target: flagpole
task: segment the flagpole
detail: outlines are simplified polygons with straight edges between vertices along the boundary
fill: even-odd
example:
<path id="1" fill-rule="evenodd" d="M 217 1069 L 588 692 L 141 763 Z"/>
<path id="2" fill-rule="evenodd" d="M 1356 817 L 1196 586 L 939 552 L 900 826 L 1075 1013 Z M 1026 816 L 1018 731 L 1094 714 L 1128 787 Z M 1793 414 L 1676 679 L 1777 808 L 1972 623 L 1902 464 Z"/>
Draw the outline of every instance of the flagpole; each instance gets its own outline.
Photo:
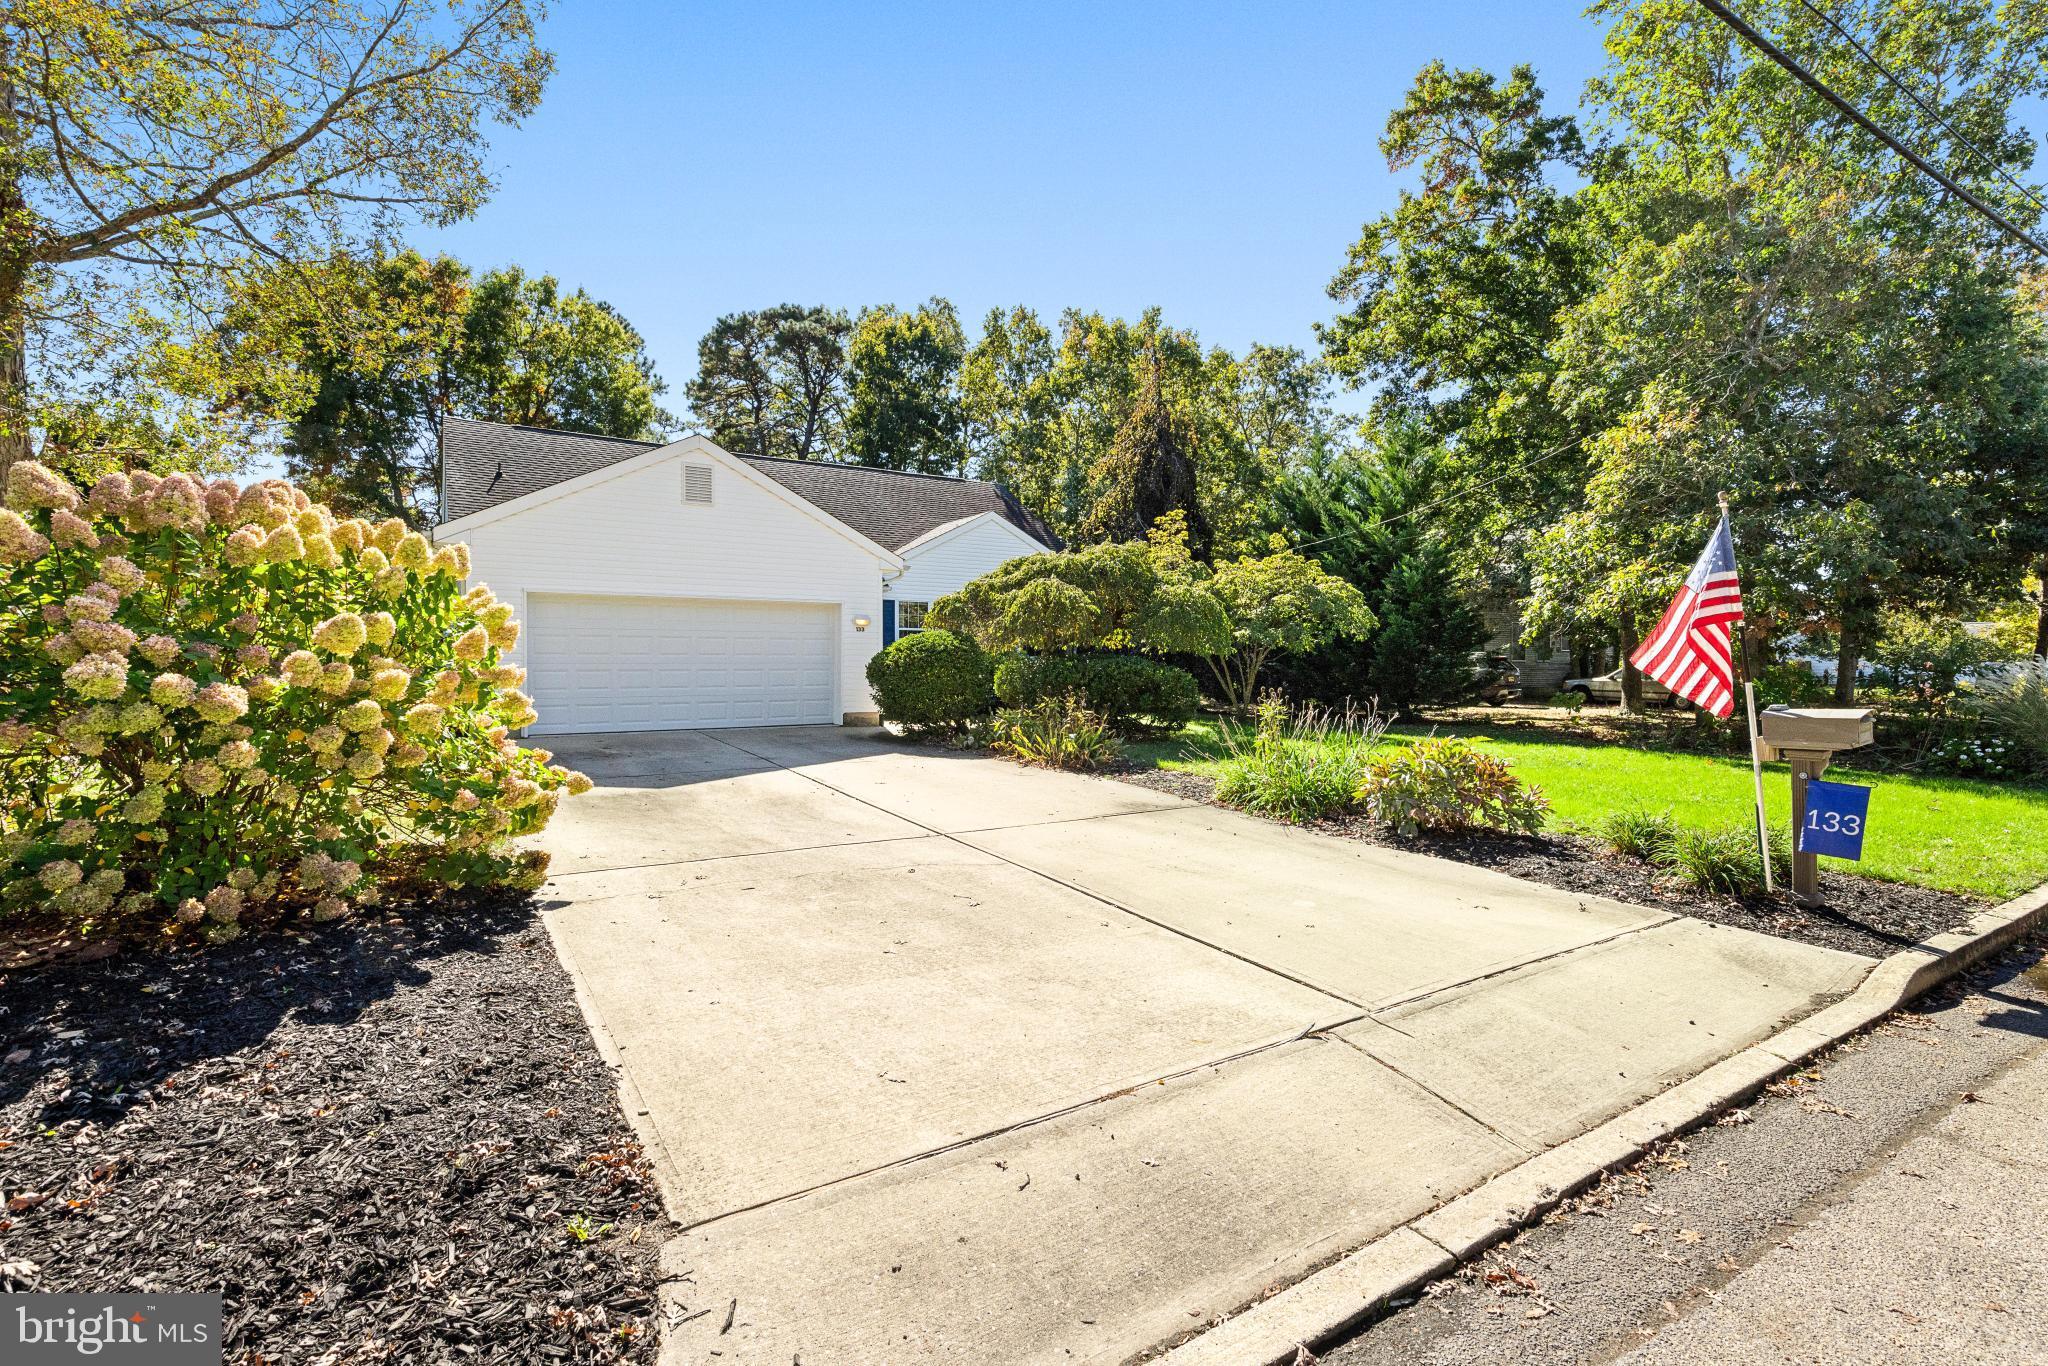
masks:
<path id="1" fill-rule="evenodd" d="M 1749 746 L 1752 763 L 1756 822 L 1764 884 L 1767 894 L 1775 894 L 1774 878 L 1768 834 L 1768 821 L 1765 808 L 1760 742 L 1753 677 L 1744 619 L 1739 618 L 1733 625 L 1740 647 L 1749 734 Z M 1723 520 L 1729 519 L 1729 502 L 1724 491 L 1717 497 Z M 1732 519 L 1729 523 L 1730 545 L 1734 544 Z"/>

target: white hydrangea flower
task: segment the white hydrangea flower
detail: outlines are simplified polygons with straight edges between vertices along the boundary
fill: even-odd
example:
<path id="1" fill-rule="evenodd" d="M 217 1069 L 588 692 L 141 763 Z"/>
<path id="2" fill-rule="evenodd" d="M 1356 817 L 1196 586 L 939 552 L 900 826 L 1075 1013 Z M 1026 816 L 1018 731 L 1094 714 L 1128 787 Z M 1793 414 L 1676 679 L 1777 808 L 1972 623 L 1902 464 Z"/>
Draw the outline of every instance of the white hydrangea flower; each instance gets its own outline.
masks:
<path id="1" fill-rule="evenodd" d="M 316 626 L 312 634 L 312 645 L 331 654 L 344 657 L 351 656 L 361 649 L 367 638 L 366 623 L 360 615 L 352 612 L 343 612 L 327 619 Z"/>

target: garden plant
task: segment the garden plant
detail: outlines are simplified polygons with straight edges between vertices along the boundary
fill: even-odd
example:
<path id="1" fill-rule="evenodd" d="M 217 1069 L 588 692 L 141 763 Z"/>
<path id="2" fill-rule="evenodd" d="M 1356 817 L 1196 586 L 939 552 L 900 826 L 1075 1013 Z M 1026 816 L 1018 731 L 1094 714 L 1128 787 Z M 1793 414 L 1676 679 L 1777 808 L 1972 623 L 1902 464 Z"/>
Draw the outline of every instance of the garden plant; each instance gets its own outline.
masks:
<path id="1" fill-rule="evenodd" d="M 1223 731 L 1227 755 L 1216 786 L 1217 799 L 1248 811 L 1298 824 L 1357 810 L 1358 794 L 1386 725 L 1375 710 L 1338 712 L 1312 706 L 1291 710 L 1279 694 L 1270 692 L 1259 704 L 1255 726 L 1248 732 L 1234 728 Z"/>
<path id="2" fill-rule="evenodd" d="M 944 630 L 932 629 L 911 634 L 892 643 L 870 660 L 866 672 L 882 715 L 913 730 L 939 729 L 956 732 L 994 710 L 996 699 L 992 686 L 995 663 L 973 640 Z"/>
<path id="3" fill-rule="evenodd" d="M 400 522 L 340 518 L 283 481 L 203 483 L 189 475 L 106 474 L 84 495 L 43 465 L 24 461 L 11 469 L 0 524 L 0 921 L 51 912 L 78 932 L 188 931 L 233 938 L 247 918 L 295 908 L 327 920 L 403 887 L 536 887 L 547 857 L 511 843 L 544 827 L 561 797 L 591 785 L 511 735 L 537 718 L 520 669 L 502 661 L 519 632 L 510 607 L 481 585 L 466 589 L 467 548 L 434 546 Z"/>

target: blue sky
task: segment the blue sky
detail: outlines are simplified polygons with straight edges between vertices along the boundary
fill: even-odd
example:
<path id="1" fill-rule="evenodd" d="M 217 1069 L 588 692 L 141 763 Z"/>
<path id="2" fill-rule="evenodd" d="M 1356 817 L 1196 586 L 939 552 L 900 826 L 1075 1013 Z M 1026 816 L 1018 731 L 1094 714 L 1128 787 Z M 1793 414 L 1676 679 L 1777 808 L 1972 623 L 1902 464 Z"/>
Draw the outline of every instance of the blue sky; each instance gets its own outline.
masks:
<path id="1" fill-rule="evenodd" d="M 1600 60 L 1600 28 L 1562 0 L 1352 3 L 840 4 L 769 3 L 675 4 L 567 0 L 542 29 L 559 67 L 536 116 L 492 143 L 502 188 L 475 220 L 419 239 L 479 267 L 518 263 L 617 305 L 642 331 L 678 411 L 699 336 L 719 313 L 789 301 L 846 307 L 950 297 L 972 327 L 991 306 L 1025 303 L 1050 318 L 1068 304 L 1131 316 L 1153 303 L 1208 342 L 1239 350 L 1254 341 L 1312 346 L 1312 324 L 1333 310 L 1323 291 L 1362 221 L 1392 204 L 1398 184 L 1375 145 L 1387 114 L 1428 59 L 1499 69 L 1532 61 L 1557 107 L 1572 107 Z"/>

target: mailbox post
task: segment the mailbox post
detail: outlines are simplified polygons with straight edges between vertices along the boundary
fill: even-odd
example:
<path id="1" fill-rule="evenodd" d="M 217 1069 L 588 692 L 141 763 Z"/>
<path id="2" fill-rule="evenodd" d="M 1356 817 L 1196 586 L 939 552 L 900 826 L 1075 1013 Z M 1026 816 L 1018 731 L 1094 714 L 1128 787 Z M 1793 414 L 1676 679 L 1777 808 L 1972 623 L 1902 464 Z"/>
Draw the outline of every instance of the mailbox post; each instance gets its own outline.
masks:
<path id="1" fill-rule="evenodd" d="M 1794 709 L 1774 705 L 1761 713 L 1760 757 L 1767 761 L 1783 759 L 1791 766 L 1793 847 L 1793 895 L 1801 904 L 1819 904 L 1817 854 L 1799 852 L 1799 834 L 1807 819 L 1807 784 L 1824 773 L 1834 753 L 1868 744 L 1874 739 L 1873 712 L 1868 709 Z"/>

